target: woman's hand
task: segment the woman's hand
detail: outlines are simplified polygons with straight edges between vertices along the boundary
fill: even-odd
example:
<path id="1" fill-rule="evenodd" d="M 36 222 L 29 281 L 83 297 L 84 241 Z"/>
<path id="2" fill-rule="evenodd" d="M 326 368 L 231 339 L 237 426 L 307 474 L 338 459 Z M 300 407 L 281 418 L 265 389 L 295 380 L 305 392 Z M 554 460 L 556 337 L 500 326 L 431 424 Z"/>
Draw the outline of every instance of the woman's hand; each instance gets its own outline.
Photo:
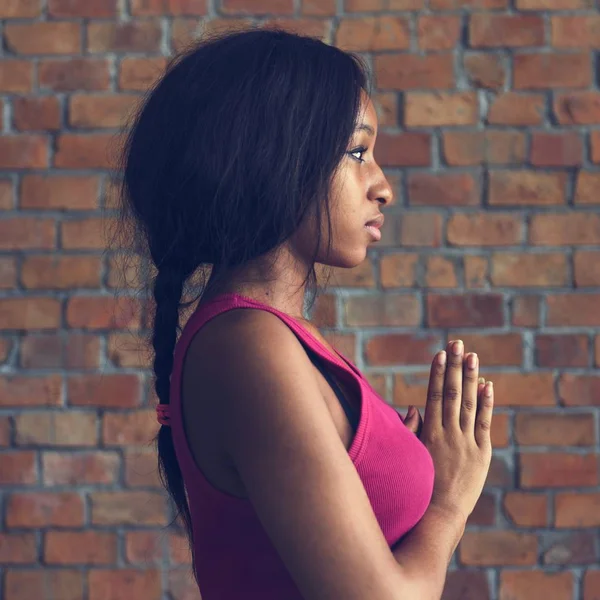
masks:
<path id="1" fill-rule="evenodd" d="M 404 422 L 405 426 L 420 439 L 423 425 L 423 419 L 419 410 L 413 405 L 409 405 L 407 413 Z M 478 398 L 479 398 L 485 386 L 486 380 L 480 376 L 478 385 L 477 394 Z M 446 349 L 449 353 L 451 343 L 450 341 Z M 464 355 L 463 361 L 467 359 L 467 355 Z"/>

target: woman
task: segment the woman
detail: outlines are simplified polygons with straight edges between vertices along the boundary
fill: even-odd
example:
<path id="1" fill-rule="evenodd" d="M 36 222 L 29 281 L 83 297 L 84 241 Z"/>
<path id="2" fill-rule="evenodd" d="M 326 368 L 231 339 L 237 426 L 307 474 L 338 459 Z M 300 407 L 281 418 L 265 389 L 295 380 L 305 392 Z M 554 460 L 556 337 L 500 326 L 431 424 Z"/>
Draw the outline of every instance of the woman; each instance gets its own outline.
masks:
<path id="1" fill-rule="evenodd" d="M 424 421 L 417 412 L 405 421 L 379 397 L 358 369 L 330 346 L 303 314 L 307 295 L 316 289 L 315 264 L 352 269 L 365 259 L 368 246 L 380 239 L 381 208 L 389 203 L 393 193 L 373 154 L 378 128 L 365 67 L 360 58 L 313 39 L 276 29 L 232 31 L 206 38 L 173 61 L 147 97 L 133 123 L 123 152 L 122 223 L 131 221 L 155 268 L 153 345 L 159 420 L 158 449 L 161 475 L 185 525 L 193 552 L 195 574 L 203 600 L 273 599 L 348 600 L 440 599 L 448 564 L 483 487 L 491 459 L 492 386 L 478 383 L 477 356 L 466 355 L 459 341 L 435 355 L 432 365 Z M 177 340 L 182 293 L 191 275 L 211 271 L 195 309 Z"/>

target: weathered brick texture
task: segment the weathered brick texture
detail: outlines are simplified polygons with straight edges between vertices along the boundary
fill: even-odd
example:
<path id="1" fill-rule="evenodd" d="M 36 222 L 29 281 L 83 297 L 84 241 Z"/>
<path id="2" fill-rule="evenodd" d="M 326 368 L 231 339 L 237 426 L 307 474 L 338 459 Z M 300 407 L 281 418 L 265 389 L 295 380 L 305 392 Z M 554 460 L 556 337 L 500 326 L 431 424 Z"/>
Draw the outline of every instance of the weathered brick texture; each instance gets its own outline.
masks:
<path id="1" fill-rule="evenodd" d="M 459 337 L 480 356 L 484 376 L 495 381 L 497 405 L 493 429 L 494 457 L 487 485 L 451 565 L 443 600 L 597 600 L 600 596 L 600 110 L 596 51 L 600 44 L 600 15 L 592 0 L 208 0 L 3 0 L 0 4 L 0 308 L 0 537 L 1 597 L 10 600 L 190 600 L 199 598 L 189 575 L 189 553 L 180 535 L 166 526 L 173 514 L 159 483 L 151 440 L 156 430 L 148 355 L 135 343 L 148 314 L 135 293 L 136 272 L 120 279 L 117 254 L 105 253 L 104 213 L 109 224 L 115 195 L 109 177 L 118 127 L 173 53 L 204 28 L 219 29 L 256 22 L 293 28 L 367 57 L 372 65 L 380 129 L 375 155 L 396 191 L 380 241 L 356 270 L 335 272 L 333 289 L 319 300 L 312 316 L 332 343 L 359 365 L 379 393 L 402 411 L 411 403 L 424 407 L 429 360 L 447 340 Z"/>

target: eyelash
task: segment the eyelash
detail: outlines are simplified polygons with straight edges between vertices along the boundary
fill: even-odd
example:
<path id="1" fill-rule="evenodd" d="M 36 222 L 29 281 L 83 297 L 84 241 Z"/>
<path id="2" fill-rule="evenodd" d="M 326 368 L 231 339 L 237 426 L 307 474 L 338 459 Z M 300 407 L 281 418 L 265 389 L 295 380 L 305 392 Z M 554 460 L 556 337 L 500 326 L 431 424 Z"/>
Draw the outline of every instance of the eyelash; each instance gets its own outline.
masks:
<path id="1" fill-rule="evenodd" d="M 352 155 L 359 152 L 361 153 L 365 153 L 368 149 L 368 148 L 364 146 L 360 146 L 356 148 L 349 152 L 350 155 Z M 353 157 L 354 158 L 361 163 L 365 163 L 364 159 L 361 159 Z"/>

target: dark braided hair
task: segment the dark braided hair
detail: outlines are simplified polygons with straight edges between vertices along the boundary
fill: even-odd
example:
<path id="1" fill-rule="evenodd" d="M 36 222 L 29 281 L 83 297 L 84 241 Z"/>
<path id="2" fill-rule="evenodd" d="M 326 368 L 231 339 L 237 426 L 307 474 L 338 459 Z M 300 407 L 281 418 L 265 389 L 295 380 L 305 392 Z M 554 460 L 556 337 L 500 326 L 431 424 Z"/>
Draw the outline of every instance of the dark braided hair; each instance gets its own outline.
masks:
<path id="1" fill-rule="evenodd" d="M 170 61 L 163 76 L 149 90 L 126 129 L 125 141 L 119 159 L 123 174 L 116 234 L 120 248 L 132 245 L 135 254 L 149 258 L 156 272 L 150 286 L 154 302 L 151 343 L 156 393 L 160 403 L 168 404 L 173 357 L 183 309 L 193 305 L 210 286 L 226 280 L 233 270 L 263 256 L 276 256 L 283 243 L 293 235 L 305 218 L 315 217 L 318 224 L 325 211 L 329 232 L 326 257 L 331 248 L 330 185 L 346 153 L 361 110 L 362 91 L 371 94 L 368 70 L 361 58 L 311 37 L 276 29 L 249 29 L 215 33 L 198 40 Z M 182 474 L 177 460 L 170 427 L 161 426 L 156 439 L 161 480 L 173 500 L 191 544 L 192 536 L 190 513 Z M 303 284 L 311 294 L 317 289 L 314 264 L 321 249 L 321 232 L 318 226 L 311 266 Z M 188 302 L 183 302 L 187 285 L 199 274 L 199 292 Z"/>

